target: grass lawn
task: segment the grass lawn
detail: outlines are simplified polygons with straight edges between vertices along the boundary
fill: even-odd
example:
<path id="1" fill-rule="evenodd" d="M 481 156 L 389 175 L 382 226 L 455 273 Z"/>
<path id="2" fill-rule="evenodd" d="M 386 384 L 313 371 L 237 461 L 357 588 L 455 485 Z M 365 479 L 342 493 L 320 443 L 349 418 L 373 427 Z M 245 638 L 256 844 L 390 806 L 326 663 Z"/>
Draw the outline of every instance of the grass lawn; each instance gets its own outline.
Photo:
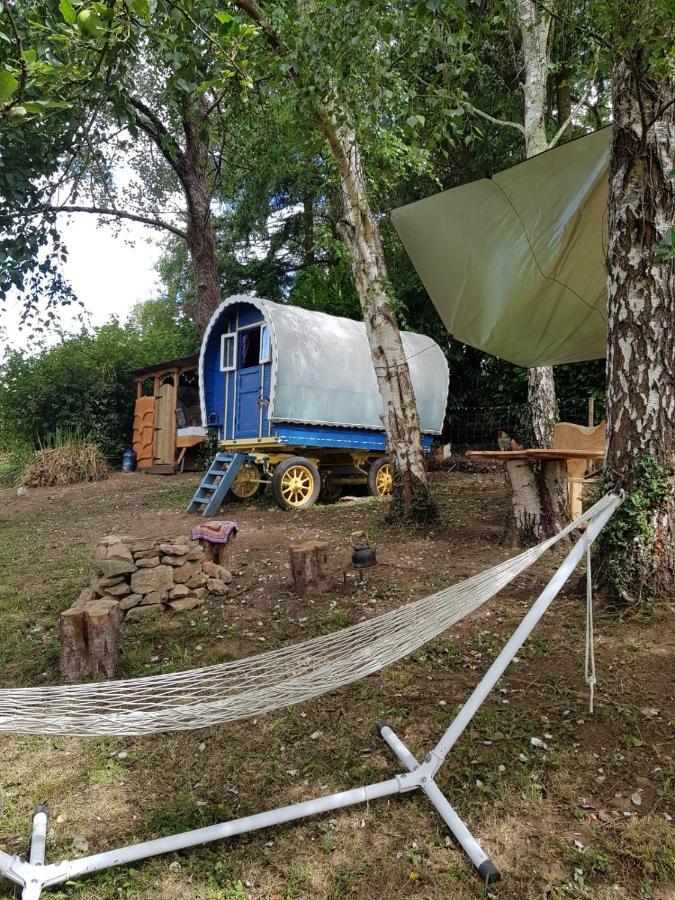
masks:
<path id="1" fill-rule="evenodd" d="M 673 655 L 672 609 L 664 609 L 648 621 L 625 621 L 600 607 L 596 613 L 598 687 L 595 714 L 589 717 L 583 674 L 585 609 L 574 580 L 554 605 L 447 760 L 437 782 L 503 873 L 504 881 L 486 891 L 423 795 L 387 800 L 96 875 L 45 894 L 50 898 L 179 900 L 298 900 L 302 898 L 570 898 L 662 900 L 675 897 L 675 844 L 670 816 L 675 814 L 672 790 Z M 24 855 L 34 806 L 45 799 L 51 806 L 48 859 L 96 852 L 390 777 L 399 767 L 375 732 L 375 722 L 385 719 L 419 756 L 433 744 L 552 572 L 558 553 L 540 563 L 487 605 L 409 658 L 353 685 L 298 707 L 204 731 L 121 739 L 77 739 L 0 736 L 0 848 Z M 433 474 L 433 488 L 441 510 L 441 521 L 422 531 L 383 528 L 381 503 L 366 498 L 284 514 L 267 500 L 223 509 L 241 525 L 230 593 L 195 611 L 123 628 L 122 675 L 126 677 L 189 668 L 270 650 L 374 616 L 491 566 L 510 555 L 501 542 L 505 494 L 500 475 L 446 472 Z M 95 542 L 108 532 L 171 537 L 187 532 L 195 519 L 183 513 L 196 477 L 115 476 L 102 483 L 30 491 L 20 498 L 10 489 L 0 491 L 0 683 L 5 687 L 56 683 L 58 676 L 57 618 L 88 581 Z M 288 544 L 312 537 L 329 541 L 334 586 L 312 602 L 297 599 L 289 585 Z M 381 565 L 364 579 L 342 583 L 351 532 L 361 528 L 373 536 Z M 0 898 L 19 897 L 8 882 L 1 882 Z"/>

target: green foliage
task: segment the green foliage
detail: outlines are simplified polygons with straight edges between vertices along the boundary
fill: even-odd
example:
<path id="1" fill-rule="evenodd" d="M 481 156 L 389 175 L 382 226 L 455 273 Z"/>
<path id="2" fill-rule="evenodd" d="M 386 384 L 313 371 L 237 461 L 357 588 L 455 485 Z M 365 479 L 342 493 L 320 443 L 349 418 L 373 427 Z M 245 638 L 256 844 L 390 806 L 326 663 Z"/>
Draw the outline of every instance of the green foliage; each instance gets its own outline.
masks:
<path id="1" fill-rule="evenodd" d="M 598 538 L 598 554 L 600 561 L 598 576 L 602 585 L 608 587 L 611 594 L 634 612 L 644 611 L 650 607 L 658 595 L 659 564 L 654 561 L 655 521 L 657 516 L 666 514 L 673 475 L 672 469 L 659 464 L 653 456 L 645 454 L 639 457 L 633 471 L 624 501 Z M 608 478 L 604 486 L 604 490 L 610 489 L 611 484 Z"/>
<path id="2" fill-rule="evenodd" d="M 665 262 L 675 260 L 675 228 L 669 227 L 664 233 L 660 242 L 654 248 L 654 257 L 657 262 Z"/>
<path id="3" fill-rule="evenodd" d="M 59 430 L 79 430 L 98 445 L 105 455 L 117 462 L 120 452 L 129 445 L 134 401 L 132 372 L 147 365 L 196 352 L 198 343 L 194 325 L 178 312 L 176 307 L 161 301 L 151 301 L 138 306 L 127 325 L 114 321 L 94 330 L 63 338 L 57 345 L 44 347 L 37 355 L 27 355 L 17 350 L 11 353 L 0 370 L 0 448 L 39 447 Z"/>
<path id="4" fill-rule="evenodd" d="M 313 265 L 301 271 L 290 293 L 289 302 L 300 307 L 352 319 L 361 320 L 362 314 L 360 303 L 354 287 L 348 260 L 343 255 L 330 266 Z"/>

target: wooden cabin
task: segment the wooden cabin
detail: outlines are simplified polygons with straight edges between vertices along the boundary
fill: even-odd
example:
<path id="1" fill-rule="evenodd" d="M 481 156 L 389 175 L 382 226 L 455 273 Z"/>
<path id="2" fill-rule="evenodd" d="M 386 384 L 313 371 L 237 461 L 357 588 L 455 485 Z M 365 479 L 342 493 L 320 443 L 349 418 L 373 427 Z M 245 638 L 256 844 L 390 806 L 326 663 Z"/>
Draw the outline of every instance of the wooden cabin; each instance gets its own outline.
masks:
<path id="1" fill-rule="evenodd" d="M 269 483 L 281 508 L 309 506 L 321 495 L 337 496 L 343 484 L 368 483 L 375 494 L 391 491 L 391 467 L 386 457 L 387 442 L 382 422 L 382 405 L 364 323 L 246 295 L 234 295 L 223 302 L 215 312 L 204 334 L 199 363 L 200 398 L 203 424 L 219 438 L 221 452 L 191 505 L 192 512 L 202 507 L 211 515 L 225 489 L 239 499 L 252 496 Z M 442 350 L 430 337 L 404 332 L 402 338 L 419 411 L 424 449 L 429 450 L 434 436 L 442 430 L 448 391 L 448 365 Z"/>
<path id="2" fill-rule="evenodd" d="M 165 362 L 138 370 L 134 374 L 136 390 L 132 445 L 137 457 L 137 469 L 154 473 L 171 474 L 183 469 L 189 460 L 190 452 L 206 439 L 207 432 L 202 423 L 199 395 L 199 357 L 195 355 Z"/>

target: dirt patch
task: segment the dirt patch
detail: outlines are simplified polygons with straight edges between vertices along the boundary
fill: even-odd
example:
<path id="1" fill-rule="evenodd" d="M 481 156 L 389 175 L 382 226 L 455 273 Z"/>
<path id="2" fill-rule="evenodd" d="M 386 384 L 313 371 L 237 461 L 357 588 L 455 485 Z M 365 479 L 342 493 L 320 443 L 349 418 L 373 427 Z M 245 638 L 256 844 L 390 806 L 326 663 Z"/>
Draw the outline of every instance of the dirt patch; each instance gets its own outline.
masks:
<path id="1" fill-rule="evenodd" d="M 625 622 L 598 610 L 596 660 L 600 680 L 594 716 L 589 717 L 583 674 L 583 600 L 570 589 L 554 605 L 449 757 L 438 782 L 506 876 L 490 893 L 498 898 L 583 897 L 666 898 L 673 878 L 671 763 L 673 703 L 673 637 L 666 611 L 648 622 Z M 299 707 L 207 731 L 124 740 L 78 740 L 2 737 L 0 847 L 23 853 L 31 809 L 44 798 L 53 805 L 50 858 L 71 852 L 74 840 L 84 838 L 93 852 L 391 776 L 398 769 L 374 731 L 374 722 L 386 718 L 416 754 L 424 755 L 498 651 L 552 571 L 555 557 L 543 561 L 483 608 L 410 657 L 362 681 Z M 123 667 L 125 677 L 188 668 L 257 653 L 355 623 L 479 572 L 511 555 L 500 541 L 505 516 L 502 475 L 444 471 L 431 476 L 442 519 L 428 530 L 384 529 L 382 504 L 367 498 L 285 514 L 267 501 L 224 507 L 221 516 L 240 523 L 231 595 L 211 599 L 203 610 L 124 630 Z M 402 801 L 387 801 L 100 875 L 51 896 L 104 900 L 120 897 L 238 900 L 266 898 L 486 897 L 464 856 L 450 844 L 430 805 L 421 796 Z M 0 625 L 2 686 L 54 683 L 57 671 L 56 621 L 87 581 L 95 542 L 111 531 L 151 538 L 187 533 L 196 519 L 183 511 L 197 483 L 194 476 L 167 478 L 134 474 L 66 488 L 0 492 Z M 323 596 L 303 601 L 289 587 L 288 544 L 313 538 L 330 542 L 331 587 Z M 351 574 L 344 586 L 350 533 L 363 528 L 374 539 L 380 565 L 360 580 Z"/>

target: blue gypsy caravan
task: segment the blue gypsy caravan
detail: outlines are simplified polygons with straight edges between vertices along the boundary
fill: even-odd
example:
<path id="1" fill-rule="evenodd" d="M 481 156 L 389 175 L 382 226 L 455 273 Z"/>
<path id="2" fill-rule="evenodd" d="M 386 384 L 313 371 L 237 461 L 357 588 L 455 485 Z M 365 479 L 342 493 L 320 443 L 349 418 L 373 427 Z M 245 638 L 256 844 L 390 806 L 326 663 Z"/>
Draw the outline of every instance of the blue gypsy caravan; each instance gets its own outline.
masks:
<path id="1" fill-rule="evenodd" d="M 199 363 L 202 421 L 218 437 L 220 449 L 188 509 L 212 516 L 229 493 L 238 500 L 253 497 L 270 482 L 275 500 L 283 509 L 310 507 L 319 497 L 336 500 L 345 484 L 367 483 L 372 494 L 389 494 L 393 480 L 381 418 L 382 405 L 363 323 L 245 295 L 234 295 L 223 302 L 212 316 L 203 338 Z M 437 343 L 424 335 L 402 333 L 419 411 L 425 451 L 429 450 L 433 436 L 441 433 L 448 391 L 448 365 Z"/>

